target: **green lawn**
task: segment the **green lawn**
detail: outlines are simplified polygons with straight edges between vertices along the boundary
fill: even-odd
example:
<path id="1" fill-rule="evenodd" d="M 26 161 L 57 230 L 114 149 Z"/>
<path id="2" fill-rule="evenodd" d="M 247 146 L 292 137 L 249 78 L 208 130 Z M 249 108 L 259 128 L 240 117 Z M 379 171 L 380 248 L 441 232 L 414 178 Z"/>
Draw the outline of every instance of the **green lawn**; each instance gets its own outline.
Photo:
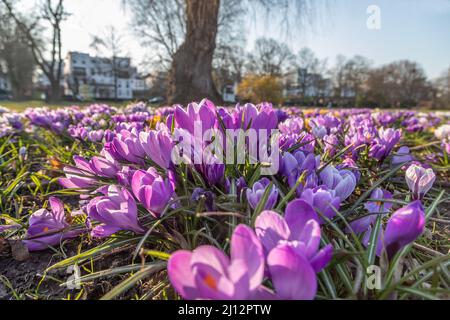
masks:
<path id="1" fill-rule="evenodd" d="M 83 107 L 88 106 L 94 104 L 105 104 L 117 107 L 122 107 L 126 106 L 131 103 L 135 103 L 137 101 L 121 101 L 117 102 L 111 101 L 96 101 L 74 102 L 64 101 L 54 104 L 50 103 L 46 103 L 41 100 L 30 100 L 26 101 L 0 101 L 0 106 L 5 107 L 13 111 L 21 112 L 30 107 L 41 107 L 45 106 L 54 109 L 71 106 L 78 106 Z M 430 112 L 440 111 L 443 112 L 450 112 L 450 108 L 445 110 L 434 110 L 414 108 L 415 111 Z M 382 109 L 391 111 L 406 110 L 404 109 Z M 314 109 L 314 107 L 305 107 L 305 109 Z M 158 107 L 158 105 L 152 105 L 152 107 Z"/>
<path id="2" fill-rule="evenodd" d="M 62 107 L 74 106 L 74 105 L 82 107 L 90 105 L 96 103 L 100 104 L 103 103 L 113 106 L 120 107 L 127 105 L 132 102 L 125 102 L 121 101 L 119 102 L 107 101 L 101 102 L 103 101 L 97 101 L 75 102 L 63 101 L 56 104 L 48 103 L 43 102 L 45 101 L 39 100 L 32 100 L 28 101 L 0 101 L 0 106 L 5 107 L 13 111 L 19 112 L 23 111 L 27 108 L 31 107 L 35 108 L 36 107 L 41 107 L 45 106 L 54 109 Z"/>

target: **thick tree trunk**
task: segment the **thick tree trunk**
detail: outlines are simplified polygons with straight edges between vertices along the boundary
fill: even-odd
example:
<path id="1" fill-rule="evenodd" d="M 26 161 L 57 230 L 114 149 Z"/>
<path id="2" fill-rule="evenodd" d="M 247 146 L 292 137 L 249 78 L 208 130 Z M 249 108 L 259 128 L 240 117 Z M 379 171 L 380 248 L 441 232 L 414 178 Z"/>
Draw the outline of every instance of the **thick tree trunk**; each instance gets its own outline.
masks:
<path id="1" fill-rule="evenodd" d="M 51 89 L 49 100 L 51 102 L 60 102 L 61 100 L 61 91 L 60 82 L 58 81 L 51 81 L 51 86 L 50 91 Z"/>
<path id="2" fill-rule="evenodd" d="M 199 101 L 204 98 L 208 98 L 217 103 L 221 102 L 221 98 L 216 89 L 212 77 L 212 62 L 214 53 L 216 46 L 220 0 L 186 0 L 187 20 L 187 25 L 185 41 L 174 55 L 171 69 L 169 77 L 169 103 L 178 103 L 185 104 L 194 101 Z"/>

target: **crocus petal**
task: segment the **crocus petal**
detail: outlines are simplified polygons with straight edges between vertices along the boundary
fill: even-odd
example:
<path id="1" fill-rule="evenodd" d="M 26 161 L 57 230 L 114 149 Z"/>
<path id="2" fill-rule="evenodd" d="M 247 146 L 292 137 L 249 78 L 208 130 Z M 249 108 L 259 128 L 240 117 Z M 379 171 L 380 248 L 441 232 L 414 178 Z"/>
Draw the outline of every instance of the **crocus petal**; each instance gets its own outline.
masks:
<path id="1" fill-rule="evenodd" d="M 179 294 L 186 300 L 192 300 L 198 298 L 199 296 L 198 290 L 196 289 L 194 281 L 194 277 L 190 268 L 191 262 L 192 253 L 188 251 L 180 250 L 171 255 L 167 267 L 169 279 L 171 283 Z"/>
<path id="2" fill-rule="evenodd" d="M 319 273 L 322 269 L 326 267 L 331 260 L 332 259 L 333 251 L 333 245 L 329 244 L 318 252 L 317 253 L 310 261 L 311 265 L 316 273 Z"/>
<path id="3" fill-rule="evenodd" d="M 191 264 L 193 267 L 197 264 L 201 264 L 208 265 L 215 269 L 221 274 L 226 274 L 226 271 L 230 263 L 229 258 L 220 250 L 212 246 L 202 246 L 193 251 L 193 255 L 191 259 Z"/>
<path id="4" fill-rule="evenodd" d="M 302 231 L 297 240 L 305 244 L 306 251 L 305 256 L 309 259 L 316 253 L 320 245 L 321 235 L 321 231 L 319 223 L 316 220 L 312 219 L 305 224 L 305 226 Z"/>
<path id="5" fill-rule="evenodd" d="M 376 254 L 379 258 L 381 256 L 383 249 L 384 230 L 382 228 L 379 232 L 377 241 L 376 250 Z M 367 247 L 370 243 L 370 238 L 373 230 L 371 225 L 365 233 L 362 239 L 362 244 Z"/>
<path id="6" fill-rule="evenodd" d="M 290 237 L 291 240 L 298 240 L 302 233 L 304 228 L 308 221 L 313 220 L 319 222 L 318 216 L 314 210 L 308 203 L 303 200 L 298 199 L 289 203 L 286 208 L 285 213 L 285 220 L 291 232 Z"/>
<path id="7" fill-rule="evenodd" d="M 286 240 L 289 238 L 290 234 L 289 228 L 285 221 L 278 213 L 271 211 L 263 211 L 257 218 L 255 222 L 255 228 L 256 234 L 261 241 L 264 247 L 264 248 L 267 255 L 271 250 L 277 246 L 280 240 Z"/>
<path id="8" fill-rule="evenodd" d="M 356 186 L 356 180 L 350 176 L 346 176 L 342 181 L 338 183 L 338 184 L 335 188 L 336 195 L 340 197 L 341 201 L 345 200 L 351 195 L 354 190 Z"/>
<path id="9" fill-rule="evenodd" d="M 238 225 L 236 228 L 232 236 L 231 243 L 231 259 L 234 263 L 235 260 L 240 260 L 244 261 L 249 273 L 250 281 L 250 290 L 254 290 L 261 285 L 264 274 L 264 258 L 263 247 L 251 228 L 244 225 Z"/>
<path id="10" fill-rule="evenodd" d="M 94 227 L 91 232 L 91 236 L 95 238 L 105 238 L 110 236 L 116 233 L 121 230 L 120 228 L 115 226 L 109 225 L 101 225 Z"/>
<path id="11" fill-rule="evenodd" d="M 220 273 L 209 265 L 205 264 L 200 264 L 193 267 L 195 285 L 199 293 L 200 299 L 225 300 L 230 300 L 234 298 L 235 292 L 235 288 L 234 284 L 231 280 L 227 278 L 226 274 L 222 274 Z M 241 271 L 239 275 L 242 275 Z"/>
<path id="12" fill-rule="evenodd" d="M 50 205 L 52 210 L 52 212 L 56 220 L 59 221 L 63 222 L 65 217 L 64 214 L 64 206 L 62 202 L 58 199 L 54 197 L 50 197 L 49 200 Z"/>
<path id="13" fill-rule="evenodd" d="M 357 234 L 362 233 L 367 231 L 371 224 L 373 224 L 377 216 L 375 215 L 369 215 L 364 217 L 353 221 L 349 223 L 351 230 L 347 228 L 347 232 L 351 232 L 352 231 Z"/>
<path id="14" fill-rule="evenodd" d="M 272 280 L 278 297 L 282 299 L 293 300 L 310 300 L 314 299 L 317 289 L 317 281 L 315 272 L 306 258 L 299 254 L 291 247 L 283 244 L 278 246 L 270 252 L 267 261 Z"/>

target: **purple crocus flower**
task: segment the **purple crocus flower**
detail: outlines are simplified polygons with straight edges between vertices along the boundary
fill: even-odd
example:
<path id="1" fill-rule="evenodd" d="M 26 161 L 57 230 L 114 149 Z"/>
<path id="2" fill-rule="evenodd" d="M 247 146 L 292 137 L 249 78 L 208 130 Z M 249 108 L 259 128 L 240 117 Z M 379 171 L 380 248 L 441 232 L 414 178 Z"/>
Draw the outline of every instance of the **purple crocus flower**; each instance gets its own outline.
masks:
<path id="1" fill-rule="evenodd" d="M 392 207 L 392 202 L 378 201 L 376 200 L 388 200 L 393 198 L 392 194 L 388 191 L 380 188 L 377 188 L 372 192 L 371 197 L 374 201 L 369 201 L 365 203 L 365 209 L 371 214 L 364 217 L 351 222 L 350 225 L 351 228 L 354 233 L 361 233 L 366 232 L 375 221 L 378 214 L 387 214 Z M 351 230 L 346 230 L 349 232 Z"/>
<path id="2" fill-rule="evenodd" d="M 257 299 L 264 276 L 264 258 L 262 246 L 252 230 L 244 225 L 240 225 L 235 228 L 231 241 L 231 259 L 220 250 L 211 246 L 201 246 L 192 252 L 183 250 L 173 253 L 168 262 L 168 276 L 175 289 L 184 299 L 191 300 L 201 299 L 226 300 L 234 300 Z"/>
<path id="3" fill-rule="evenodd" d="M 339 141 L 336 135 L 332 134 L 331 134 L 323 137 L 324 148 L 324 152 L 329 154 L 330 157 L 334 157 L 334 156 L 337 152 L 336 153 L 339 143 Z"/>
<path id="4" fill-rule="evenodd" d="M 18 228 L 22 227 L 18 224 L 14 224 L 10 225 L 0 225 L 0 234 L 8 230 L 20 229 Z"/>
<path id="5" fill-rule="evenodd" d="M 244 177 L 241 177 L 237 179 L 235 183 L 236 185 L 236 189 L 237 201 L 240 202 L 243 191 L 246 190 L 247 186 L 247 184 Z M 226 178 L 225 183 L 225 190 L 229 195 L 231 192 L 231 183 L 229 178 Z"/>
<path id="6" fill-rule="evenodd" d="M 121 230 L 132 231 L 136 233 L 143 233 L 144 229 L 139 224 L 138 220 L 137 207 L 135 201 L 129 191 L 123 188 L 116 186 L 110 186 L 108 189 L 108 195 L 95 198 L 87 205 L 87 211 L 90 219 L 102 223 L 93 229 L 91 233 L 93 237 L 103 238 L 111 235 Z"/>
<path id="7" fill-rule="evenodd" d="M 278 298 L 284 299 L 309 300 L 314 298 L 317 290 L 317 282 L 316 273 L 320 272 L 329 262 L 332 257 L 333 248 L 330 244 L 319 251 L 321 232 L 317 215 L 309 204 L 302 200 L 295 200 L 287 206 L 284 218 L 274 211 L 264 211 L 258 217 L 255 223 L 256 234 L 261 241 L 266 255 L 269 272 Z"/>
<path id="8" fill-rule="evenodd" d="M 117 179 L 120 185 L 127 188 L 131 187 L 132 181 L 133 176 L 136 171 L 136 170 L 127 166 L 124 166 L 117 174 Z"/>
<path id="9" fill-rule="evenodd" d="M 305 257 L 315 271 L 319 272 L 327 265 L 331 258 L 332 250 L 332 246 L 329 245 L 319 251 L 321 233 L 318 216 L 314 210 L 309 204 L 302 200 L 297 199 L 289 203 L 286 209 L 284 218 L 276 212 L 270 211 L 265 211 L 260 214 L 256 220 L 255 225 L 256 234 L 263 244 L 265 254 L 268 255 L 274 248 L 280 244 L 288 244 Z"/>
<path id="10" fill-rule="evenodd" d="M 407 169 L 406 174 L 406 181 L 409 188 L 413 195 L 413 199 L 422 199 L 425 194 L 431 189 L 435 181 L 436 177 L 432 169 L 431 168 L 427 169 L 419 165 L 413 164 Z"/>
<path id="11" fill-rule="evenodd" d="M 154 168 L 151 168 L 147 171 L 139 170 L 134 173 L 131 185 L 134 195 L 145 208 L 156 218 L 160 217 L 167 205 L 174 195 L 174 183 L 168 179 L 165 179 L 158 174 Z"/>
<path id="12" fill-rule="evenodd" d="M 27 231 L 26 239 L 24 242 L 28 248 L 29 251 L 38 251 L 47 249 L 50 246 L 56 246 L 64 240 L 77 237 L 82 231 L 69 231 L 70 225 L 66 220 L 63 203 L 58 199 L 54 197 L 50 197 L 49 201 L 51 210 L 41 209 L 35 212 L 30 216 L 29 223 L 29 227 Z"/>
<path id="13" fill-rule="evenodd" d="M 210 211 L 214 211 L 216 209 L 215 206 L 215 200 L 214 193 L 210 191 L 207 191 L 201 188 L 195 188 L 191 196 L 191 200 L 196 202 L 197 203 L 203 199 L 204 199 L 204 203 L 206 210 Z"/>
<path id="14" fill-rule="evenodd" d="M 401 130 L 395 130 L 391 128 L 385 129 L 381 127 L 378 131 L 378 138 L 375 138 L 375 144 L 372 145 L 369 152 L 369 155 L 379 160 L 384 160 L 390 153 L 396 144 L 400 141 L 401 137 Z"/>
<path id="15" fill-rule="evenodd" d="M 120 169 L 120 167 L 116 161 L 112 158 L 102 157 L 93 157 L 90 162 L 90 165 L 95 174 L 102 177 L 110 178 L 114 178 L 118 175 L 117 174 Z"/>
<path id="16" fill-rule="evenodd" d="M 273 108 L 271 104 L 263 103 L 257 106 L 250 103 L 243 106 L 237 105 L 234 114 L 233 112 L 234 122 L 233 128 L 227 128 L 230 129 L 242 129 L 246 130 L 250 128 L 257 130 L 263 129 L 268 130 L 276 129 L 278 125 L 278 120 L 277 115 Z"/>
<path id="17" fill-rule="evenodd" d="M 423 233 L 425 224 L 425 215 L 423 207 L 420 201 L 415 201 L 395 212 L 388 221 L 384 235 L 384 245 L 389 258 L 391 257 L 405 246 L 414 241 Z"/>
<path id="18" fill-rule="evenodd" d="M 305 201 L 312 206 L 315 210 L 319 212 L 325 216 L 329 219 L 331 219 L 336 215 L 336 211 L 338 211 L 340 206 L 341 200 L 336 194 L 334 190 L 330 190 L 325 186 L 320 186 L 313 189 L 305 189 L 302 193 L 300 199 Z M 320 223 L 324 223 L 323 218 L 319 217 Z"/>
<path id="19" fill-rule="evenodd" d="M 174 145 L 171 137 L 168 131 L 164 130 L 159 131 L 141 132 L 139 136 L 142 147 L 149 158 L 162 168 L 167 169 L 170 167 L 171 161 L 171 156 L 172 150 Z"/>
<path id="20" fill-rule="evenodd" d="M 297 133 L 301 132 L 304 126 L 304 122 L 302 118 L 298 117 L 292 117 L 279 124 L 279 129 L 281 133 L 288 134 Z"/>
<path id="21" fill-rule="evenodd" d="M 417 200 L 400 209 L 393 213 L 386 226 L 385 231 L 380 230 L 377 244 L 376 253 L 379 257 L 385 249 L 389 259 L 393 257 L 400 250 L 407 245 L 413 242 L 423 233 L 425 225 L 425 215 L 423 207 L 420 201 Z M 363 239 L 363 244 L 368 246 L 372 230 L 370 228 L 366 233 Z"/>
<path id="22" fill-rule="evenodd" d="M 394 166 L 399 164 L 409 162 L 414 160 L 413 156 L 410 154 L 410 150 L 407 146 L 403 146 L 399 148 L 399 149 L 393 157 L 392 160 L 392 165 L 394 165 Z"/>
<path id="23" fill-rule="evenodd" d="M 180 106 L 175 107 L 174 117 L 177 128 L 181 128 L 187 130 L 191 135 L 195 135 L 194 134 L 195 123 L 201 123 L 202 127 L 202 137 L 204 132 L 209 129 L 217 128 L 216 108 L 212 102 L 204 98 L 199 104 L 195 103 L 189 104 L 186 111 Z"/>
<path id="24" fill-rule="evenodd" d="M 88 140 L 92 142 L 101 142 L 103 140 L 104 134 L 104 130 L 96 130 L 94 131 L 90 131 L 87 135 Z"/>
<path id="25" fill-rule="evenodd" d="M 203 152 L 203 163 L 200 165 L 196 165 L 197 170 L 202 173 L 207 183 L 211 186 L 220 184 L 224 181 L 225 175 L 225 166 L 221 160 L 215 155 L 208 152 Z"/>
<path id="26" fill-rule="evenodd" d="M 360 170 L 357 165 L 353 158 L 349 157 L 345 157 L 342 162 L 342 163 L 335 167 L 339 170 L 346 169 L 352 172 L 356 179 L 356 183 L 358 184 L 361 178 L 361 174 Z"/>
<path id="27" fill-rule="evenodd" d="M 81 140 L 85 140 L 88 136 L 88 132 L 84 126 L 79 125 L 77 126 L 71 126 L 68 130 L 69 135 L 74 138 L 80 139 Z M 57 132 L 60 130 L 54 130 Z M 54 126 L 54 124 L 51 125 Z M 57 128 L 52 128 L 55 129 Z"/>
<path id="28" fill-rule="evenodd" d="M 296 191 L 297 195 L 300 196 L 304 188 L 314 188 L 317 186 L 318 180 L 315 170 L 319 167 L 320 163 L 320 156 L 316 156 L 312 153 L 306 153 L 302 151 L 298 151 L 293 155 L 287 152 L 284 155 L 281 162 L 281 172 L 287 179 L 288 184 L 290 188 L 293 188 L 296 184 L 300 176 L 305 172 L 308 172 L 303 183 L 299 185 Z"/>
<path id="29" fill-rule="evenodd" d="M 95 177 L 95 173 L 92 169 L 91 164 L 87 160 L 83 158 L 78 156 L 74 156 L 75 166 L 67 166 L 62 170 L 65 172 L 66 178 L 61 178 L 58 180 L 59 184 L 66 188 L 71 189 L 89 189 L 97 185 L 97 178 Z"/>
<path id="30" fill-rule="evenodd" d="M 298 150 L 303 151 L 309 153 L 313 153 L 316 143 L 316 139 L 313 135 L 306 132 L 307 131 L 303 131 L 299 133 L 283 134 L 280 135 L 280 146 L 282 150 L 286 151 L 290 148 L 296 146 L 298 147 Z"/>
<path id="31" fill-rule="evenodd" d="M 357 181 L 355 175 L 350 171 L 346 169 L 339 170 L 329 164 L 326 168 L 324 168 L 320 174 L 320 181 L 330 189 L 336 191 L 336 196 L 340 197 L 341 201 L 345 201 L 353 192 L 356 186 Z"/>
<path id="32" fill-rule="evenodd" d="M 251 207 L 254 209 L 258 206 L 267 188 L 270 184 L 270 179 L 264 178 L 259 181 L 255 183 L 251 189 L 247 189 L 246 193 L 247 199 Z M 267 201 L 263 209 L 264 210 L 269 210 L 275 207 L 278 199 L 279 192 L 277 188 L 273 185 L 268 197 Z"/>
<path id="33" fill-rule="evenodd" d="M 312 132 L 315 137 L 321 139 L 323 139 L 327 134 L 328 133 L 326 128 L 324 126 L 320 125 L 317 125 L 313 127 Z"/>
<path id="34" fill-rule="evenodd" d="M 143 160 L 145 153 L 139 140 L 139 136 L 135 128 L 130 131 L 126 130 L 121 130 L 120 133 L 115 136 L 109 146 L 108 151 L 118 160 L 122 160 L 137 164 L 143 164 Z"/>
<path id="35" fill-rule="evenodd" d="M 276 297 L 283 300 L 313 300 L 317 291 L 317 278 L 314 270 L 304 255 L 298 253 L 295 247 L 288 244 L 279 244 L 270 252 L 267 258 L 267 263 L 273 285 L 276 291 Z"/>
<path id="36" fill-rule="evenodd" d="M 280 109 L 276 109 L 275 112 L 279 123 L 281 123 L 285 121 L 289 117 L 287 113 L 284 110 Z"/>
<path id="37" fill-rule="evenodd" d="M 298 151 L 293 155 L 286 151 L 282 159 L 281 168 L 281 173 L 287 177 L 293 176 L 298 178 L 302 172 L 307 170 L 312 171 L 316 170 L 320 164 L 320 156 L 317 156 L 312 153 L 306 153 L 302 151 Z"/>
<path id="38" fill-rule="evenodd" d="M 105 129 L 104 139 L 105 137 L 105 142 L 112 142 L 112 141 L 116 135 L 116 133 L 108 129 L 106 131 Z"/>

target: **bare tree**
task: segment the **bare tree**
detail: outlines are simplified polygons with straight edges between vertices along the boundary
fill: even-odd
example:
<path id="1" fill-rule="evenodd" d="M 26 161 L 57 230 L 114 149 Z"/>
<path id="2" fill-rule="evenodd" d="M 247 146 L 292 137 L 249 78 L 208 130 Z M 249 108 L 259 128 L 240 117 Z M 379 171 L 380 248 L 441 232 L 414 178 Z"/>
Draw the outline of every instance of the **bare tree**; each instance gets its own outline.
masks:
<path id="1" fill-rule="evenodd" d="M 0 13 L 0 64 L 2 60 L 6 67 L 8 78 L 11 85 L 13 98 L 16 100 L 22 100 L 32 95 L 33 75 L 35 68 L 35 64 L 31 50 L 27 45 L 25 36 L 8 15 Z"/>
<path id="2" fill-rule="evenodd" d="M 249 57 L 249 64 L 248 68 L 250 72 L 263 75 L 278 76 L 278 77 L 284 74 L 295 63 L 294 56 L 288 46 L 284 43 L 279 42 L 273 39 L 261 38 L 255 42 L 255 47 Z"/>
<path id="3" fill-rule="evenodd" d="M 279 19 L 286 30 L 301 26 L 301 22 L 309 21 L 303 17 L 312 18 L 310 8 L 315 7 L 317 2 L 306 0 L 248 0 L 244 1 L 230 0 L 146 0 L 131 0 L 137 5 L 130 7 L 136 17 L 139 10 L 152 11 L 154 18 L 152 22 L 146 24 L 148 28 L 146 33 L 152 37 L 156 36 L 158 41 L 153 40 L 165 47 L 167 52 L 172 52 L 169 91 L 169 101 L 182 103 L 206 97 L 220 101 L 212 76 L 212 65 L 218 38 L 224 25 L 228 24 L 242 14 L 247 13 L 249 8 L 266 9 L 266 16 L 285 16 L 287 19 Z M 168 15 L 164 10 L 162 15 L 156 15 L 161 5 L 170 9 Z M 161 41 L 163 34 L 169 34 L 165 41 Z M 168 16 L 175 16 L 175 19 L 167 19 Z M 224 10 L 229 10 L 227 14 L 224 14 Z M 177 48 L 174 54 L 172 48 Z M 145 1 L 145 6 L 141 5 Z M 170 41 L 169 46 L 166 41 Z"/>
<path id="4" fill-rule="evenodd" d="M 450 109 L 450 66 L 439 78 L 434 81 L 434 86 L 437 92 L 436 101 L 436 106 L 437 108 L 446 109 Z"/>
<path id="5" fill-rule="evenodd" d="M 134 0 L 124 2 L 131 10 L 133 14 L 131 25 L 137 36 L 141 40 L 143 45 L 148 46 L 152 51 L 152 62 L 158 65 L 158 69 L 170 69 L 170 65 L 173 57 L 182 43 L 186 33 L 186 9 L 184 0 L 167 0 L 163 1 L 147 0 Z"/>
<path id="6" fill-rule="evenodd" d="M 25 36 L 27 44 L 31 50 L 34 60 L 48 80 L 50 84 L 50 101 L 58 101 L 61 97 L 61 83 L 63 62 L 62 53 L 62 43 L 61 30 L 62 24 L 66 19 L 68 14 L 65 10 L 63 0 L 47 0 L 43 1 L 40 7 L 39 12 L 34 19 L 26 18 L 18 12 L 10 0 L 0 0 L 5 8 L 7 13 L 13 20 L 20 30 Z M 45 42 L 41 40 L 41 23 L 48 25 L 51 29 L 51 45 L 49 51 L 46 50 Z"/>
<path id="7" fill-rule="evenodd" d="M 92 40 L 91 47 L 99 53 L 103 52 L 109 55 L 111 72 L 113 77 L 114 87 L 114 99 L 117 100 L 118 98 L 118 84 L 120 65 L 120 56 L 123 52 L 123 38 L 119 31 L 113 26 L 108 26 L 102 35 L 96 35 L 92 36 Z"/>
<path id="8" fill-rule="evenodd" d="M 363 56 L 357 55 L 349 59 L 341 55 L 339 55 L 336 60 L 337 61 L 332 73 L 335 85 L 336 95 L 339 98 L 350 100 L 352 105 L 356 105 L 362 98 L 363 92 L 363 88 L 367 80 L 371 64 L 369 60 Z"/>
<path id="9" fill-rule="evenodd" d="M 325 83 L 324 75 L 326 71 L 328 62 L 326 59 L 320 60 L 311 49 L 305 47 L 300 50 L 297 56 L 297 65 L 299 69 L 300 79 L 300 89 L 304 95 L 306 91 L 306 88 L 310 87 L 318 89 L 318 91 L 323 92 L 325 91 L 326 81 Z"/>
<path id="10" fill-rule="evenodd" d="M 367 82 L 367 98 L 381 107 L 407 107 L 416 106 L 422 101 L 432 100 L 433 91 L 431 85 L 427 79 L 424 70 L 418 63 L 406 60 L 402 60 L 388 64 L 370 71 Z"/>
<path id="11" fill-rule="evenodd" d="M 216 49 L 215 56 L 213 62 L 213 72 L 214 80 L 216 85 L 219 90 L 226 86 L 241 82 L 243 75 L 246 62 L 246 53 L 241 43 L 237 43 L 235 44 L 225 45 L 221 45 Z"/>

